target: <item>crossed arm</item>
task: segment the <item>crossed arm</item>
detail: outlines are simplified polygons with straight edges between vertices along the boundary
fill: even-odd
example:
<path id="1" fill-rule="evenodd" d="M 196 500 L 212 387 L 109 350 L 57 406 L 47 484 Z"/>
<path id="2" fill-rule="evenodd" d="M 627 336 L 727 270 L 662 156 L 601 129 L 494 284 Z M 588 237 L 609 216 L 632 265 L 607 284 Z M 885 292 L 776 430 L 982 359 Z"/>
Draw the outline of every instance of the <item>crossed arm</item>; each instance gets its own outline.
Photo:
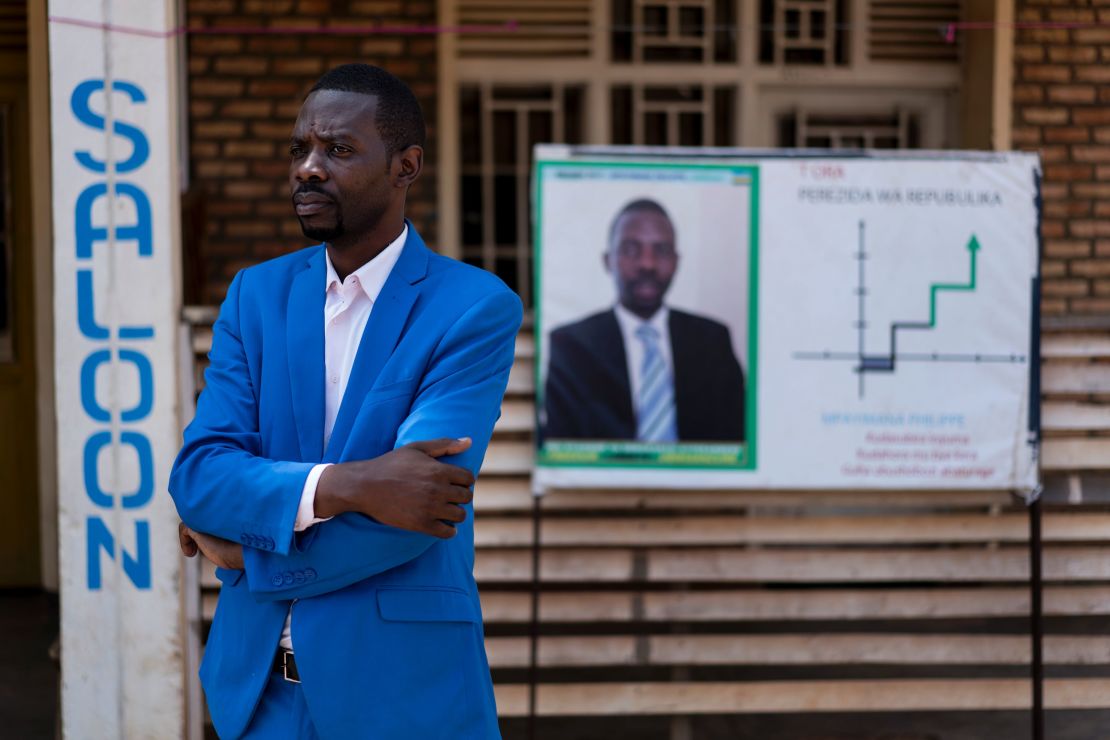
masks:
<path id="1" fill-rule="evenodd" d="M 251 590 L 259 599 L 286 599 L 310 596 L 338 589 L 417 557 L 435 542 L 455 535 L 453 524 L 464 520 L 472 495 L 470 490 L 496 420 L 513 357 L 513 343 L 521 318 L 520 300 L 506 290 L 486 296 L 461 315 L 443 336 L 421 381 L 409 413 L 398 430 L 395 449 L 376 458 L 336 464 L 324 470 L 316 491 L 316 515 L 333 517 L 294 539 L 292 517 L 310 466 L 260 458 L 255 402 L 248 382 L 247 363 L 238 334 L 237 287 L 234 283 L 220 323 L 216 326 L 208 388 L 202 396 L 198 418 L 221 420 L 186 437 L 186 443 L 174 472 L 182 471 L 181 480 L 173 489 L 184 524 L 180 533 L 182 549 L 187 556 L 200 552 L 221 567 L 246 569 Z M 243 547 L 234 541 L 237 521 L 276 521 L 274 551 Z M 319 576 L 308 583 L 277 583 L 269 574 L 310 568 Z M 285 475 L 280 496 L 268 478 Z M 221 504 L 234 498 L 230 513 Z"/>

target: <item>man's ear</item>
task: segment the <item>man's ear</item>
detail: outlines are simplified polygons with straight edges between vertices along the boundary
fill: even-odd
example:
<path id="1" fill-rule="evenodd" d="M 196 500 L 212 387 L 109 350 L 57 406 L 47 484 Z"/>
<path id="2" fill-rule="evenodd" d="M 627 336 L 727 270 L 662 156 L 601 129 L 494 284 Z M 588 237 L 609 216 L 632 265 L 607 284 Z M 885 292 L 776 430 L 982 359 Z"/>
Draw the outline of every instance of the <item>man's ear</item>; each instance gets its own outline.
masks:
<path id="1" fill-rule="evenodd" d="M 613 270 L 610 257 L 610 253 L 607 249 L 606 251 L 602 253 L 602 262 L 603 266 L 606 271 L 611 273 Z"/>
<path id="2" fill-rule="evenodd" d="M 394 187 L 406 189 L 417 180 L 422 170 L 423 154 L 423 148 L 418 145 L 412 145 L 394 154 L 391 168 Z"/>

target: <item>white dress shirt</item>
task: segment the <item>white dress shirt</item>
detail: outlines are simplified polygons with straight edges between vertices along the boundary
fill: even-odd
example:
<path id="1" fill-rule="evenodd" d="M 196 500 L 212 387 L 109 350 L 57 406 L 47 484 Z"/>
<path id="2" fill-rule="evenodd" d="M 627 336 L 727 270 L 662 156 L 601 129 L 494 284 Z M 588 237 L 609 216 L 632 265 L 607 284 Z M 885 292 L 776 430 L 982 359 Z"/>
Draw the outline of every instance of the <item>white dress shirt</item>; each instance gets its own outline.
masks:
<path id="1" fill-rule="evenodd" d="M 631 393 L 634 405 L 639 396 L 641 386 L 644 357 L 644 343 L 636 334 L 637 329 L 645 324 L 650 326 L 658 333 L 660 354 L 672 378 L 673 378 L 673 365 L 672 350 L 669 333 L 669 308 L 664 305 L 646 321 L 618 303 L 615 307 L 615 314 L 619 324 L 625 349 Z"/>
<path id="2" fill-rule="evenodd" d="M 399 236 L 374 258 L 340 281 L 329 256 L 325 253 L 326 269 L 325 300 L 323 320 L 324 327 L 325 400 L 323 445 L 327 447 L 365 327 L 384 284 L 400 255 L 407 237 L 408 227 L 406 223 Z M 321 463 L 311 469 L 303 488 L 294 528 L 296 532 L 304 531 L 315 524 L 327 520 L 314 517 L 314 499 L 320 475 L 329 464 Z M 280 641 L 281 647 L 292 651 L 291 624 L 291 610 L 287 616 Z"/>

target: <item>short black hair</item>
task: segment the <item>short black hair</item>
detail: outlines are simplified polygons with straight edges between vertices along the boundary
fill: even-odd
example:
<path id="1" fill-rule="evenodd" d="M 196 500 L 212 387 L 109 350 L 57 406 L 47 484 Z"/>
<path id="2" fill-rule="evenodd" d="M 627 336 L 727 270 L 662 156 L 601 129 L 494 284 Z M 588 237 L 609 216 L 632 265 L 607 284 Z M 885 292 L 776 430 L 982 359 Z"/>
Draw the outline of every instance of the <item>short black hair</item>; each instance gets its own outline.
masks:
<path id="1" fill-rule="evenodd" d="M 663 217 L 671 224 L 673 230 L 673 221 L 668 213 L 661 204 L 654 200 L 646 198 L 641 198 L 632 201 L 623 206 L 617 213 L 611 222 L 607 249 L 612 248 L 612 243 L 617 231 L 617 225 L 624 216 L 630 213 L 645 212 L 658 214 Z"/>
<path id="2" fill-rule="evenodd" d="M 414 94 L 406 83 L 382 68 L 362 63 L 353 63 L 336 66 L 319 78 L 309 93 L 326 90 L 358 93 L 375 96 L 377 100 L 375 122 L 389 156 L 413 145 L 425 146 L 426 130 L 423 114 Z"/>

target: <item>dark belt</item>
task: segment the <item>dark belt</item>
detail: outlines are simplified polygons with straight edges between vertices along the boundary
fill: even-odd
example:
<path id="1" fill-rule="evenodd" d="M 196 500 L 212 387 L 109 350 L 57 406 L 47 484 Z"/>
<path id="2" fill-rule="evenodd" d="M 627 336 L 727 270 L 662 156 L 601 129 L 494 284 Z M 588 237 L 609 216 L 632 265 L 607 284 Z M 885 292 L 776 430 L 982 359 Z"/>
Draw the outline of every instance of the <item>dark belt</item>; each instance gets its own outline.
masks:
<path id="1" fill-rule="evenodd" d="M 294 683 L 301 683 L 293 652 L 279 647 L 273 663 L 273 671 L 281 675 L 287 681 Z"/>

